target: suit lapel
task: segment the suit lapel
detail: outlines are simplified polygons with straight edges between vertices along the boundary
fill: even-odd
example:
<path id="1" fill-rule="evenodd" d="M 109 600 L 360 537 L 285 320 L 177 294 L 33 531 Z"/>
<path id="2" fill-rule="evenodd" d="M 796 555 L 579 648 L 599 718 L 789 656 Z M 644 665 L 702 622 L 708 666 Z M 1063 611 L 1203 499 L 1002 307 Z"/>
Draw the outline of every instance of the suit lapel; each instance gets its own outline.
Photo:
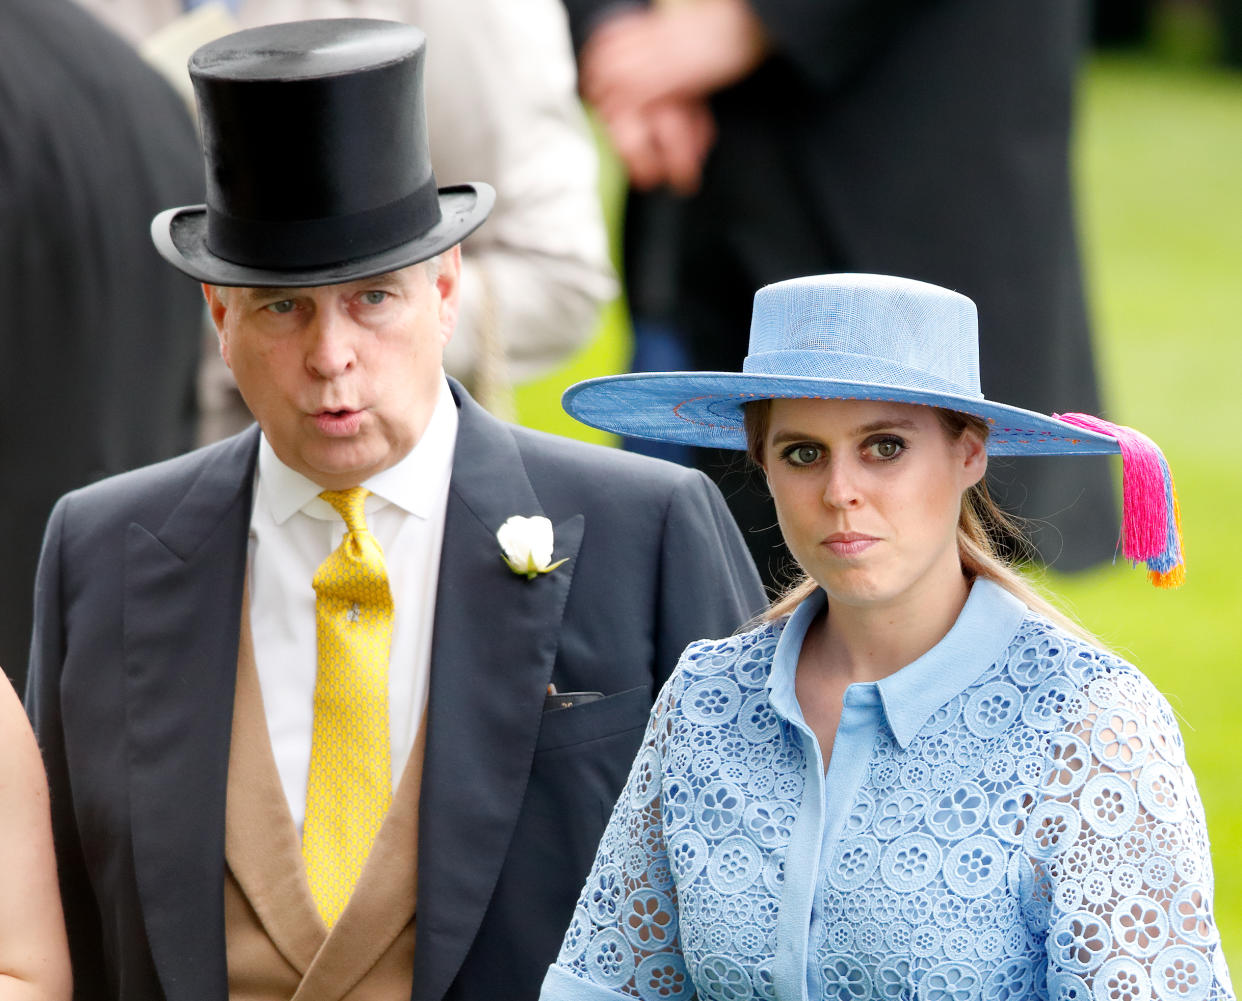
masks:
<path id="1" fill-rule="evenodd" d="M 201 473 L 162 527 L 151 528 L 130 524 L 124 574 L 124 646 L 126 663 L 127 749 L 135 869 L 142 908 L 156 970 L 169 1001 L 226 996 L 227 990 L 223 910 L 224 823 L 231 720 L 253 475 L 258 438 L 256 429 L 207 452 Z"/>
<path id="2" fill-rule="evenodd" d="M 510 430 L 458 391 L 461 410 L 441 561 L 433 640 L 425 765 L 420 810 L 419 895 L 413 993 L 414 1001 L 439 1001 L 447 991 L 477 932 L 497 880 L 524 797 L 545 696 L 557 650 L 561 621 L 585 521 L 580 514 L 555 527 L 554 559 L 569 558 L 559 569 L 529 580 L 512 572 L 501 559 L 495 532 L 508 516 L 542 514 Z"/>

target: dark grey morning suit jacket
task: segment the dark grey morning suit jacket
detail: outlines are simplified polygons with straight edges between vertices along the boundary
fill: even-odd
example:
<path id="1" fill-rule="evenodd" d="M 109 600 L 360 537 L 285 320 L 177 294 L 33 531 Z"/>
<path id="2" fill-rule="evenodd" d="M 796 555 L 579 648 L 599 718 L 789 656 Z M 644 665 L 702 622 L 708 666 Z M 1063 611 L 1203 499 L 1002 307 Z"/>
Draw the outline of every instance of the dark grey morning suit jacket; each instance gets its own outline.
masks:
<path id="1" fill-rule="evenodd" d="M 435 618 L 420 819 L 415 1001 L 533 998 L 567 924 L 612 803 L 624 783 L 654 695 L 689 640 L 728 634 L 763 604 L 756 574 L 718 492 L 697 472 L 502 424 L 453 385 L 460 411 Z M 56 507 L 47 532 L 38 582 L 28 705 L 46 757 L 63 893 L 79 999 L 202 1001 L 227 997 L 223 902 L 225 796 L 242 593 L 258 432 L 253 429 L 222 443 L 70 493 Z M 529 580 L 510 571 L 500 558 L 495 530 L 513 514 L 545 514 L 555 526 L 557 571 Z M 601 691 L 606 698 L 573 709 L 544 713 L 547 684 L 561 691 Z"/>

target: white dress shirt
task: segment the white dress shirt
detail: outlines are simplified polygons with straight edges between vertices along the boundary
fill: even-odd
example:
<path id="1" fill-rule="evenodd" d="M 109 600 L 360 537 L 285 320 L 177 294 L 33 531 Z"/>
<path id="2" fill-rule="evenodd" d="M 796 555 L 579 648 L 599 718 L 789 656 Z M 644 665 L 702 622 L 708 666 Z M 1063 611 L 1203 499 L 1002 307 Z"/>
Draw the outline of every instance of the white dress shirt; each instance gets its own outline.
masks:
<path id="1" fill-rule="evenodd" d="M 280 461 L 264 435 L 260 444 L 254 504 L 250 529 L 249 601 L 255 659 L 275 761 L 293 818 L 300 832 L 304 818 L 313 720 L 313 695 L 317 666 L 315 600 L 311 582 L 317 567 L 340 543 L 346 528 L 340 515 L 317 495 L 324 489 Z M 397 785 L 420 726 L 427 695 L 438 572 L 458 417 L 455 404 L 445 381 L 429 423 L 414 449 L 404 459 L 361 484 L 373 493 L 364 503 L 367 524 L 383 551 L 395 607 L 389 669 L 389 707 L 393 789 Z"/>

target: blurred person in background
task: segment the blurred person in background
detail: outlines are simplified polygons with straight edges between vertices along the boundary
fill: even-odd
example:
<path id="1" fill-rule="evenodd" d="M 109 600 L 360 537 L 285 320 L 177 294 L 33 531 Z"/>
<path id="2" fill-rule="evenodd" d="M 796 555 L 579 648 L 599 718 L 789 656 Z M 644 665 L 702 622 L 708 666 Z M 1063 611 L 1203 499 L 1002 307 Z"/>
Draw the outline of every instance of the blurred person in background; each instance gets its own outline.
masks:
<path id="1" fill-rule="evenodd" d="M 452 0 L 231 0 L 228 4 L 175 0 L 78 0 L 145 51 L 180 45 L 180 57 L 162 60 L 186 86 L 185 58 L 195 46 L 234 29 L 312 18 L 381 18 L 419 25 L 434 42 L 427 64 L 428 126 L 436 176 L 445 184 L 478 179 L 493 184 L 499 196 L 489 225 L 463 244 L 463 307 L 456 334 L 446 353 L 446 366 L 488 410 L 505 417 L 513 417 L 512 387 L 555 369 L 586 342 L 595 329 L 599 306 L 616 292 L 597 192 L 597 156 L 575 90 L 575 70 L 565 17 L 557 0 Z M 219 361 L 214 331 L 209 331 L 204 365 L 202 442 L 212 441 L 241 429 L 251 420 L 226 369 Z"/>
<path id="2" fill-rule="evenodd" d="M 109 30 L 67 0 L 9 0 L 0 30 L 0 300 L 6 305 L 0 323 L 0 386 L 6 417 L 0 430 L 0 459 L 7 477 L 0 513 L 7 530 L 2 551 L 5 572 L 0 590 L 0 663 L 19 689 L 23 684 L 31 625 L 33 584 L 42 530 L 56 498 L 74 487 L 182 452 L 193 444 L 201 295 L 193 282 L 168 270 L 149 243 L 149 217 L 164 204 L 202 198 L 202 167 L 191 119 L 169 85 Z"/>
<path id="3" fill-rule="evenodd" d="M 672 0 L 651 5 L 600 0 L 565 0 L 578 53 L 581 91 L 600 114 L 637 190 L 627 217 L 626 284 L 631 300 L 662 315 L 663 328 L 683 337 L 689 368 L 735 370 L 745 352 L 752 289 L 795 275 L 837 271 L 888 272 L 934 282 L 972 297 L 987 322 L 980 355 L 984 381 L 997 396 L 1045 413 L 1071 406 L 1100 409 L 1074 224 L 1068 155 L 1075 76 L 1085 32 L 1085 3 L 1065 0 L 1032 6 L 1015 0 Z M 1004 508 L 1038 520 L 1027 526 L 1040 559 L 1063 570 L 1083 569 L 1113 556 L 1117 534 L 1114 491 L 1105 463 L 1085 460 L 1070 475 L 1059 459 L 1037 464 L 1018 459 L 995 464 L 988 477 Z M 719 480 L 767 581 L 779 580 L 786 559 L 770 503 L 755 478 L 722 453 L 699 453 L 696 461 Z M 674 208 L 651 209 L 646 191 L 663 187 L 681 195 Z M 676 240 L 671 260 L 653 269 L 644 262 L 669 254 L 669 239 Z"/>

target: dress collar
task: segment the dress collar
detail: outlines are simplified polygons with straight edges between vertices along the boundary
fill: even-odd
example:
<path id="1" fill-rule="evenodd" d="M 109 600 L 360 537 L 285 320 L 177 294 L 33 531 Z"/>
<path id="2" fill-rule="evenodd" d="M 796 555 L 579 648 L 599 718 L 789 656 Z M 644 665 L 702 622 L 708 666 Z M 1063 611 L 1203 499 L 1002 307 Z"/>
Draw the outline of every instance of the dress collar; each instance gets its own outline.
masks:
<path id="1" fill-rule="evenodd" d="M 361 483 L 375 496 L 375 502 L 368 498 L 368 510 L 392 504 L 421 519 L 431 518 L 450 478 L 458 421 L 457 407 L 447 382 L 442 380 L 436 403 L 427 426 L 413 449 L 397 463 Z M 259 446 L 257 499 L 261 499 L 277 524 L 284 524 L 297 510 L 324 520 L 339 519 L 335 511 L 318 497 L 323 488 L 282 462 L 263 434 Z"/>
<path id="2" fill-rule="evenodd" d="M 935 712 L 959 694 L 1001 657 L 1028 610 L 1024 604 L 993 581 L 979 578 L 973 584 L 964 607 L 948 633 L 934 647 L 914 661 L 878 682 L 849 685 L 845 696 L 856 690 L 877 690 L 888 725 L 903 750 Z M 773 708 L 789 720 L 805 722 L 795 696 L 794 684 L 798 657 L 807 631 L 827 600 L 819 588 L 792 612 L 779 638 L 768 683 Z"/>

